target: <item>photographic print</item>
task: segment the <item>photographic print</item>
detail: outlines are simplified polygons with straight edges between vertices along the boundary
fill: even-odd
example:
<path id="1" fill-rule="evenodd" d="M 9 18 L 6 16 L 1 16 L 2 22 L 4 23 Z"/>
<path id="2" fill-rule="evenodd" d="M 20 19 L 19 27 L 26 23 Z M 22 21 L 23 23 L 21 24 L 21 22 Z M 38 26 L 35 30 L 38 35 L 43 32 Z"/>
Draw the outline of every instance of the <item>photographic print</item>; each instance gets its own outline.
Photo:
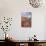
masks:
<path id="1" fill-rule="evenodd" d="M 30 12 L 22 12 L 21 15 L 21 27 L 31 27 L 32 25 L 32 13 Z"/>

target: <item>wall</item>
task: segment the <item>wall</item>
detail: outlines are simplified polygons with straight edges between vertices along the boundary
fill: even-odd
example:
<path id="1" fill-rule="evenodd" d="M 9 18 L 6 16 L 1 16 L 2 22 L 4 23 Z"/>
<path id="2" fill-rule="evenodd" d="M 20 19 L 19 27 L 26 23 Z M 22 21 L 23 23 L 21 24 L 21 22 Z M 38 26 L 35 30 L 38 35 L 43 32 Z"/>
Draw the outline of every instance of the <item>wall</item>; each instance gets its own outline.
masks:
<path id="1" fill-rule="evenodd" d="M 46 16 L 45 14 L 44 21 L 45 21 L 44 26 L 44 38 L 46 41 Z"/>
<path id="2" fill-rule="evenodd" d="M 13 17 L 13 20 L 12 25 L 10 31 L 8 31 L 8 35 L 9 33 L 11 38 L 12 37 L 17 40 L 28 40 L 30 36 L 31 37 L 35 34 L 36 34 L 38 39 L 40 40 L 44 40 L 45 39 L 44 34 L 45 33 L 44 29 L 45 25 L 45 20 L 44 22 L 45 18 L 46 12 L 45 14 L 46 10 L 45 8 L 32 8 L 30 5 L 28 0 L 0 0 L 0 17 L 6 16 L 7 17 Z M 28 11 L 32 12 L 32 28 L 22 28 L 21 25 L 21 12 L 23 12 L 24 11 Z M 2 39 L 2 35 L 1 37 L 0 35 L 0 39 Z M 1 32 L 0 34 L 3 35 L 1 34 L 2 32 L 2 30 Z M 11 35 L 12 35 L 12 36 L 11 37 Z"/>

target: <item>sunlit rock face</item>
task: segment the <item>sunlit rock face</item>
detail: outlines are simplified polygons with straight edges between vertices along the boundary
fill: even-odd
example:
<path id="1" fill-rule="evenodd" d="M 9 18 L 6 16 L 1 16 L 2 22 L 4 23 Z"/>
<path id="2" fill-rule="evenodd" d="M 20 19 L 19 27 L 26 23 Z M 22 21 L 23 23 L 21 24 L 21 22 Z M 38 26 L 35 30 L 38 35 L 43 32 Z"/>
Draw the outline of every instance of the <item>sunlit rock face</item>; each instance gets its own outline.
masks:
<path id="1" fill-rule="evenodd" d="M 29 0 L 30 5 L 35 8 L 41 7 L 39 6 L 42 4 L 42 0 Z"/>

